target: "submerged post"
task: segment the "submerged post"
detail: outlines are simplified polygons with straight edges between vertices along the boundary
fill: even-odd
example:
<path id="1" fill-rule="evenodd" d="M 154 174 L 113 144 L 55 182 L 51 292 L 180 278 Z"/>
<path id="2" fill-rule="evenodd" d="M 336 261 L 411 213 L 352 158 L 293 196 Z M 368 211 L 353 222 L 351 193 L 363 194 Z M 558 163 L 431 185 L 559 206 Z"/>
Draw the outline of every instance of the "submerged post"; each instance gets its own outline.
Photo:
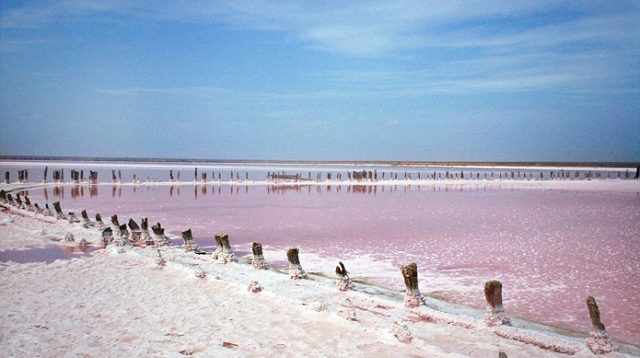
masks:
<path id="1" fill-rule="evenodd" d="M 505 312 L 503 307 L 502 296 L 502 285 L 499 281 L 493 280 L 495 281 L 486 281 L 484 288 L 484 292 L 486 300 L 485 322 L 488 326 L 511 325 L 510 321 Z"/>
<path id="2" fill-rule="evenodd" d="M 253 267 L 257 269 L 269 269 L 269 266 L 265 259 L 263 255 L 262 245 L 259 243 L 255 243 L 255 241 L 252 245 L 253 260 L 252 263 Z"/>
<path id="3" fill-rule="evenodd" d="M 353 289 L 353 285 L 344 264 L 340 261 L 338 266 L 336 266 L 336 270 L 335 271 L 338 277 L 338 281 L 336 283 L 336 287 L 341 291 L 346 291 L 352 289 Z"/>
<path id="4" fill-rule="evenodd" d="M 196 243 L 193 238 L 191 229 L 182 232 L 182 236 L 184 241 L 183 247 L 186 252 L 190 252 L 199 251 L 199 247 Z"/>
<path id="5" fill-rule="evenodd" d="M 404 303 L 405 307 L 411 308 L 416 307 L 424 303 L 424 299 L 421 294 L 419 290 L 418 278 L 417 265 L 416 263 L 412 263 L 401 267 L 401 270 L 406 288 Z"/>
<path id="6" fill-rule="evenodd" d="M 308 275 L 306 273 L 302 268 L 300 263 L 298 253 L 299 255 L 299 248 L 290 248 L 287 252 L 287 257 L 289 264 L 289 272 L 290 278 L 295 280 L 300 279 L 307 279 Z"/>
<path id="7" fill-rule="evenodd" d="M 604 325 L 601 321 L 599 308 L 594 297 L 588 296 L 586 301 L 592 323 L 592 328 L 586 342 L 587 347 L 595 354 L 605 354 L 616 350 L 616 346 L 612 342 L 608 334 Z"/>

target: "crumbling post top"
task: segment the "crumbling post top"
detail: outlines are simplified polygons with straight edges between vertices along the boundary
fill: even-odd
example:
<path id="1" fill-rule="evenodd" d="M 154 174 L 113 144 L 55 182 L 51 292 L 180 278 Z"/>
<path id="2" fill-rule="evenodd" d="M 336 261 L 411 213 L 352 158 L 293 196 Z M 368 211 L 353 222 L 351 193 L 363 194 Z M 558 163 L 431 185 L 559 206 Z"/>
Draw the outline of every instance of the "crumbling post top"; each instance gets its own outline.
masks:
<path id="1" fill-rule="evenodd" d="M 300 263 L 298 253 L 299 255 L 299 249 L 297 248 L 290 248 L 287 252 L 287 258 L 290 264 L 299 265 Z"/>
<path id="2" fill-rule="evenodd" d="M 601 331 L 605 331 L 605 327 L 600 318 L 600 313 L 599 308 L 594 297 L 592 296 L 588 296 L 586 301 L 593 327 L 593 329 Z"/>
<path id="3" fill-rule="evenodd" d="M 88 221 L 89 219 L 86 209 L 83 209 L 81 213 L 81 215 L 83 218 L 84 219 Z"/>
<path id="4" fill-rule="evenodd" d="M 487 303 L 493 307 L 498 307 L 502 306 L 502 284 L 498 281 L 495 280 L 491 281 L 486 281 L 484 289 L 485 296 Z"/>
<path id="5" fill-rule="evenodd" d="M 128 223 L 129 227 L 132 231 L 139 231 L 140 229 L 140 228 L 136 222 L 132 219 L 130 219 Z"/>
<path id="6" fill-rule="evenodd" d="M 403 275 L 404 281 L 407 288 L 412 288 L 417 287 L 418 277 L 417 264 L 415 263 L 411 263 L 409 264 L 401 267 L 401 271 Z"/>
<path id="7" fill-rule="evenodd" d="M 262 246 L 260 243 L 254 243 L 256 242 L 252 243 L 252 249 L 253 255 L 258 256 L 263 255 Z"/>

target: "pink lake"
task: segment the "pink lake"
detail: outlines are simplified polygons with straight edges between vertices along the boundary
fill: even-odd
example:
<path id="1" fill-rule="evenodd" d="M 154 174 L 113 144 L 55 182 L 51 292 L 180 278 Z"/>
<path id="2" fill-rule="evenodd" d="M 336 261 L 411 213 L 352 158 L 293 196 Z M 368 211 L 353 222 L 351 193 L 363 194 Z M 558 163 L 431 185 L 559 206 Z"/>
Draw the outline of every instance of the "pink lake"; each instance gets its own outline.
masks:
<path id="1" fill-rule="evenodd" d="M 87 209 L 90 215 L 100 212 L 107 223 L 111 214 L 118 214 L 122 223 L 133 217 L 138 223 L 141 217 L 149 217 L 151 224 L 160 221 L 169 233 L 179 236 L 181 231 L 191 228 L 198 243 L 205 249 L 215 247 L 214 234 L 220 231 L 228 232 L 232 243 L 239 252 L 249 254 L 251 241 L 261 242 L 266 249 L 283 250 L 290 246 L 300 246 L 303 268 L 305 253 L 326 259 L 327 265 L 319 269 L 331 276 L 338 259 L 343 260 L 354 278 L 361 278 L 389 288 L 402 289 L 403 283 L 398 267 L 415 261 L 419 268 L 421 291 L 425 294 L 477 308 L 485 307 L 482 288 L 486 280 L 495 279 L 502 281 L 506 309 L 510 315 L 587 333 L 591 326 L 584 299 L 591 294 L 597 298 L 605 325 L 615 339 L 635 344 L 640 342 L 640 202 L 639 194 L 597 191 L 487 188 L 481 184 L 460 186 L 438 183 L 421 186 L 295 186 L 291 187 L 207 185 L 104 186 L 66 186 L 28 191 L 33 203 L 61 201 L 64 211 Z"/>

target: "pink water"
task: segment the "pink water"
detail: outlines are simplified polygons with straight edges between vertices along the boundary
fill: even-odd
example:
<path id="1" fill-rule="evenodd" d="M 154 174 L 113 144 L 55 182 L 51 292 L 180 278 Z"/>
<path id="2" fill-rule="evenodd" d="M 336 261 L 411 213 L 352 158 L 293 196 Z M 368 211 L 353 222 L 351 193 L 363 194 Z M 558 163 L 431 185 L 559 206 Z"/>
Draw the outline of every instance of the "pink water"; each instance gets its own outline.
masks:
<path id="1" fill-rule="evenodd" d="M 506 311 L 512 315 L 587 333 L 591 326 L 584 299 L 589 295 L 596 296 L 603 320 L 613 338 L 636 344 L 640 342 L 640 213 L 640 196 L 636 193 L 526 189 L 489 189 L 482 186 L 464 187 L 440 184 L 419 187 L 391 186 L 306 186 L 283 188 L 260 186 L 152 186 L 94 187 L 93 191 L 70 187 L 30 190 L 31 202 L 61 201 L 64 211 L 86 208 L 91 216 L 100 211 L 106 223 L 110 215 L 117 213 L 124 223 L 132 216 L 137 222 L 144 215 L 153 223 L 160 221 L 168 232 L 179 235 L 182 230 L 192 228 L 197 243 L 206 248 L 215 246 L 213 235 L 221 230 L 227 232 L 237 249 L 248 253 L 251 241 L 261 242 L 267 248 L 284 249 L 290 246 L 300 246 L 303 253 L 312 253 L 331 260 L 343 259 L 353 276 L 370 278 L 380 285 L 400 289 L 403 285 L 398 266 L 415 261 L 419 265 L 421 292 L 474 307 L 483 308 L 482 286 L 486 280 L 497 279 L 502 281 Z M 367 255 L 367 264 L 355 259 L 360 255 Z M 334 263 L 323 269 L 328 274 L 333 272 Z"/>

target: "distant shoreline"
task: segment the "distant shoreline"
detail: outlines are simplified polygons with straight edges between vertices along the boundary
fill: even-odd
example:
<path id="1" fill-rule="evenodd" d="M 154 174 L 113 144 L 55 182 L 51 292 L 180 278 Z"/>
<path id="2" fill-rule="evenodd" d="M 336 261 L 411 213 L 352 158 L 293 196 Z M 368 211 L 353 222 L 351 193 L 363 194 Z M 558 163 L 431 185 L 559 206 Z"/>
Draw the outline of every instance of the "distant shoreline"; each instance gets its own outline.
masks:
<path id="1" fill-rule="evenodd" d="M 351 161 L 347 160 L 335 161 L 284 160 L 249 160 L 227 159 L 189 159 L 167 158 L 128 158 L 106 157 L 77 157 L 55 156 L 11 156 L 6 155 L 0 156 L 0 160 L 25 161 L 55 161 L 92 162 L 121 162 L 128 163 L 132 162 L 141 163 L 187 163 L 210 164 L 218 163 L 223 164 L 290 164 L 295 165 L 299 164 L 316 165 L 379 165 L 402 166 L 512 166 L 517 167 L 521 166 L 536 167 L 593 167 L 616 168 L 637 168 L 640 164 L 637 162 L 555 162 L 543 161 L 537 162 L 515 161 L 496 162 L 478 161 L 378 161 L 374 160 L 368 161 Z"/>

